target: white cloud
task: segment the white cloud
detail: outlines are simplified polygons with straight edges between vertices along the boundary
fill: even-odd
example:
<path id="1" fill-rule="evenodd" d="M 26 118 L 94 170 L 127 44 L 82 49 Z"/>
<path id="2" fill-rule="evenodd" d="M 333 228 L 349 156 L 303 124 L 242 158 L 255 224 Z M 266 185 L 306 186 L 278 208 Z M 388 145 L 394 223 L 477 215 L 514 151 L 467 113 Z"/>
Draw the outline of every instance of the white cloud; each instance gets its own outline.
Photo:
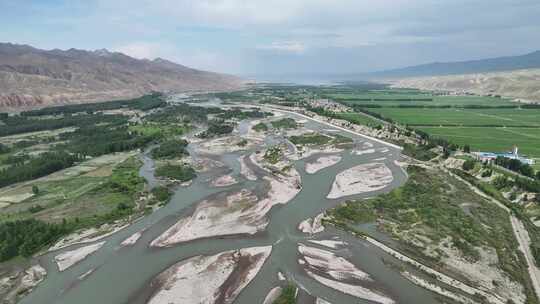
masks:
<path id="1" fill-rule="evenodd" d="M 300 54 L 304 53 L 306 49 L 306 47 L 302 42 L 294 41 L 285 41 L 283 42 L 274 42 L 268 45 L 262 45 L 257 47 L 257 49 L 262 50 L 263 50 L 282 52 Z"/>
<path id="2" fill-rule="evenodd" d="M 540 40 L 536 39 L 540 30 L 540 1 L 535 0 L 272 0 L 118 0 L 58 1 L 57 5 L 42 5 L 32 9 L 13 0 L 9 8 L 0 0 L 0 13 L 16 11 L 25 18 L 12 19 L 11 23 L 21 22 L 2 32 L 3 39 L 16 42 L 21 39 L 50 47 L 111 48 L 139 58 L 163 57 L 197 68 L 234 71 L 254 68 L 257 59 L 271 67 L 281 65 L 286 68 L 292 65 L 284 60 L 290 56 L 294 61 L 311 60 L 309 66 L 313 63 L 343 61 L 348 63 L 340 66 L 332 65 L 332 69 L 344 69 L 351 62 L 358 62 L 358 68 L 369 69 L 372 60 L 390 65 L 406 65 L 426 60 L 448 60 L 517 54 L 540 48 Z M 32 19 L 31 24 L 22 23 Z"/>

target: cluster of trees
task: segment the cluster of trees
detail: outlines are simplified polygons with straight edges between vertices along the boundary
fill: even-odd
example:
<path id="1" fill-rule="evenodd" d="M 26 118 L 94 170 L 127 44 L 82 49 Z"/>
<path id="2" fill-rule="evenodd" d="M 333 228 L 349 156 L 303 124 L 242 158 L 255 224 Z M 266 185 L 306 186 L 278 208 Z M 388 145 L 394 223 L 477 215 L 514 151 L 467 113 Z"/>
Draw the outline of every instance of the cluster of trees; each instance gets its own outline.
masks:
<path id="1" fill-rule="evenodd" d="M 462 169 L 466 171 L 468 171 L 472 170 L 475 166 L 475 161 L 471 159 L 467 159 L 462 165 Z"/>
<path id="2" fill-rule="evenodd" d="M 195 178 L 196 174 L 195 170 L 191 167 L 186 165 L 169 165 L 169 164 L 157 168 L 155 174 L 159 177 L 165 177 L 183 182 L 186 182 Z"/>
<path id="3" fill-rule="evenodd" d="M 172 196 L 173 193 L 166 187 L 161 186 L 157 186 L 151 190 L 151 192 L 158 202 L 162 202 L 165 203 L 169 201 Z"/>
<path id="4" fill-rule="evenodd" d="M 127 126 L 115 126 L 105 125 L 103 126 L 88 126 L 82 127 L 73 132 L 68 132 L 60 134 L 60 139 L 69 142 L 66 144 L 60 145 L 56 148 L 62 149 L 85 156 L 97 156 L 111 153 L 131 150 L 144 147 L 149 143 L 157 139 L 160 134 L 146 135 L 131 131 Z"/>
<path id="5" fill-rule="evenodd" d="M 165 106 L 166 102 L 162 99 L 162 94 L 158 93 L 153 93 L 139 98 L 125 100 L 111 101 L 105 102 L 84 104 L 68 105 L 63 106 L 49 107 L 41 109 L 28 111 L 20 113 L 23 116 L 32 116 L 55 115 L 79 113 L 92 113 L 98 111 L 115 110 L 113 109 L 127 108 L 140 110 L 144 111 Z"/>
<path id="6" fill-rule="evenodd" d="M 171 140 L 163 142 L 160 146 L 154 149 L 151 154 L 154 159 L 173 158 L 180 157 L 188 155 L 186 148 L 189 143 L 186 140 L 180 139 L 178 140 Z"/>
<path id="7" fill-rule="evenodd" d="M 8 153 L 10 150 L 8 146 L 1 143 L 0 144 L 0 154 Z"/>
<path id="8" fill-rule="evenodd" d="M 95 114 L 93 115 L 80 115 L 72 116 L 68 115 L 60 118 L 47 118 L 39 119 L 22 116 L 11 116 L 7 119 L 3 120 L 4 124 L 0 129 L 0 136 L 4 136 L 23 133 L 41 131 L 58 129 L 68 127 L 76 127 L 92 125 L 99 123 L 118 123 L 127 121 L 125 117 L 120 115 L 105 115 Z"/>
<path id="9" fill-rule="evenodd" d="M 407 143 L 403 145 L 403 149 L 402 153 L 406 155 L 422 161 L 428 161 L 432 159 L 438 155 L 432 151 L 430 150 L 434 147 L 427 145 L 416 145 Z"/>
<path id="10" fill-rule="evenodd" d="M 47 152 L 29 160 L 29 161 L 23 164 L 16 164 L 0 170 L 0 187 L 2 187 L 19 182 L 31 180 L 47 175 L 65 168 L 71 167 L 75 163 L 82 160 L 81 156 L 76 154 L 70 154 L 62 151 L 60 152 Z"/>
<path id="11" fill-rule="evenodd" d="M 207 118 L 208 114 L 219 114 L 225 111 L 216 107 L 208 107 L 194 106 L 182 103 L 173 106 L 167 107 L 161 110 L 146 116 L 147 121 L 163 123 L 187 123 L 191 122 L 198 123 L 203 123 L 207 122 Z"/>
<path id="12" fill-rule="evenodd" d="M 273 114 L 269 112 L 263 112 L 258 109 L 257 108 L 249 111 L 244 111 L 243 109 L 239 108 L 233 108 L 235 109 L 228 110 L 223 113 L 218 115 L 220 118 L 225 119 L 237 118 L 238 119 L 262 118 L 273 116 Z"/>
<path id="13" fill-rule="evenodd" d="M 293 144 L 298 145 L 323 145 L 328 143 L 333 139 L 328 136 L 317 133 L 312 133 L 310 134 L 305 134 L 297 136 L 293 136 L 289 137 L 289 139 Z"/>
<path id="14" fill-rule="evenodd" d="M 297 125 L 296 120 L 295 120 L 291 118 L 284 118 L 279 120 L 271 122 L 272 126 L 277 129 L 292 129 L 297 128 Z"/>
<path id="15" fill-rule="evenodd" d="M 70 228 L 65 221 L 61 224 L 52 224 L 33 219 L 27 219 L 17 221 L 0 223 L 0 262 L 5 261 L 17 256 L 21 256 L 28 257 L 40 250 L 43 246 L 51 244 L 63 235 L 69 232 Z"/>
<path id="16" fill-rule="evenodd" d="M 254 126 L 253 125 L 253 130 L 257 131 L 258 132 L 264 132 L 268 130 L 268 126 L 263 122 L 261 122 L 259 123 Z"/>
<path id="17" fill-rule="evenodd" d="M 500 156 L 495 159 L 495 164 L 528 177 L 534 178 L 535 174 L 534 170 L 531 166 L 527 164 L 523 164 L 520 160 L 507 158 L 505 157 Z"/>
<path id="18" fill-rule="evenodd" d="M 207 130 L 202 132 L 198 135 L 198 137 L 203 138 L 210 138 L 215 136 L 219 136 L 229 134 L 234 130 L 234 126 L 230 124 L 224 123 L 223 122 L 214 120 L 214 121 L 209 122 Z"/>

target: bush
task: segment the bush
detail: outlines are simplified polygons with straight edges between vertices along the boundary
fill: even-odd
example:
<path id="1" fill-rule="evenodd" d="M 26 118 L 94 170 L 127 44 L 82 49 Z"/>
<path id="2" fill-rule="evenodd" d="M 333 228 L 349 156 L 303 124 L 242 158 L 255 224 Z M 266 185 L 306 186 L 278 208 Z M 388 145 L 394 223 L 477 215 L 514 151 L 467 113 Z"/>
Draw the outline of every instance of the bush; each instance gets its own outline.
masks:
<path id="1" fill-rule="evenodd" d="M 172 193 L 167 187 L 159 186 L 154 188 L 153 188 L 151 192 L 158 201 L 162 202 L 166 202 L 171 198 L 172 194 Z"/>
<path id="2" fill-rule="evenodd" d="M 10 150 L 8 146 L 1 143 L 0 144 L 0 154 L 3 154 L 9 152 L 9 150 Z"/>
<path id="3" fill-rule="evenodd" d="M 68 232 L 69 229 L 65 223 L 61 224 L 50 224 L 33 219 L 29 219 L 25 220 L 20 220 L 12 222 L 5 222 L 0 224 L 0 262 L 8 260 L 19 255 L 28 257 L 37 252 L 45 246 L 51 244 L 55 241 L 62 235 Z"/>
<path id="4" fill-rule="evenodd" d="M 186 140 L 181 139 L 179 140 L 170 140 L 163 143 L 158 147 L 153 150 L 151 154 L 154 159 L 173 158 L 188 155 L 188 153 L 185 148 L 187 147 L 188 143 Z"/>
<path id="5" fill-rule="evenodd" d="M 257 124 L 253 127 L 253 129 L 254 131 L 259 132 L 263 132 L 268 130 L 268 128 L 266 124 L 262 122 L 261 122 Z"/>
<path id="6" fill-rule="evenodd" d="M 156 176 L 161 177 L 165 177 L 180 181 L 181 182 L 185 182 L 191 180 L 196 177 L 195 171 L 192 167 L 185 165 L 166 165 L 156 169 Z"/>
<path id="7" fill-rule="evenodd" d="M 296 287 L 292 284 L 288 284 L 283 290 L 280 295 L 273 303 L 274 304 L 295 304 L 297 303 L 296 296 Z"/>
<path id="8" fill-rule="evenodd" d="M 414 158 L 423 161 L 428 161 L 434 158 L 437 154 L 429 150 L 430 148 L 429 146 L 425 145 L 420 145 L 418 146 L 414 144 L 405 144 L 403 147 L 403 154 Z"/>
<path id="9" fill-rule="evenodd" d="M 465 161 L 462 166 L 462 169 L 466 171 L 470 171 L 470 170 L 474 169 L 475 165 L 475 161 L 469 159 Z"/>

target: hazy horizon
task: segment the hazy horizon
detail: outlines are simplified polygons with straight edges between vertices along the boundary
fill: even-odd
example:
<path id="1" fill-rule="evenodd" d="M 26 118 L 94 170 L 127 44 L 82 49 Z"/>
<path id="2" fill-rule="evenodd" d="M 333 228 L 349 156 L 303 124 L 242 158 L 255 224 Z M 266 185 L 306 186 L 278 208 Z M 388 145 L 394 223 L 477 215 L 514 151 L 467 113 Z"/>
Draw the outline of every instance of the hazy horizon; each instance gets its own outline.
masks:
<path id="1" fill-rule="evenodd" d="M 6 25 L 0 35 L 0 41 L 24 44 L 46 49 L 64 49 L 75 48 L 92 50 L 104 48 L 125 53 L 133 57 L 150 59 L 161 57 L 195 68 L 240 75 L 353 74 L 397 68 L 426 63 L 471 60 L 524 54 L 540 49 L 540 42 L 537 38 L 540 31 L 540 3 L 536 0 L 449 1 L 405 0 L 359 1 L 348 0 L 328 1 L 320 0 L 264 1 L 222 0 L 183 1 L 160 0 L 150 1 L 102 0 L 80 1 L 55 0 L 25 1 L 6 0 L 0 3 L 0 16 Z"/>

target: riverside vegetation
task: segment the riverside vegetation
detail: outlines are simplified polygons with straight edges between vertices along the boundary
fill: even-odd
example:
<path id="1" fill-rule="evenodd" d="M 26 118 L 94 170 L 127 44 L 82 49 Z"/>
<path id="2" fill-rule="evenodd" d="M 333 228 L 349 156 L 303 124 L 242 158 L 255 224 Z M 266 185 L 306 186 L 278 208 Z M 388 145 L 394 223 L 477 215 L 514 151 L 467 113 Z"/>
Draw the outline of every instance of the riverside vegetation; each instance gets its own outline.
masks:
<path id="1" fill-rule="evenodd" d="M 311 117 L 314 113 L 326 118 L 350 122 L 349 127 L 359 126 L 369 134 L 404 146 L 403 153 L 421 161 L 429 161 L 429 165 L 417 166 L 412 165 L 408 167 L 409 180 L 404 186 L 391 192 L 369 200 L 349 202 L 328 212 L 327 222 L 360 235 L 370 232 L 362 229 L 358 224 L 377 222 L 380 230 L 392 236 L 399 246 L 399 250 L 435 268 L 450 267 L 452 260 L 457 258 L 452 250 L 458 250 L 458 255 L 465 259 L 464 263 L 483 265 L 487 252 L 494 252 L 502 273 L 492 284 L 499 284 L 506 276 L 523 286 L 527 303 L 537 303 L 524 256 L 520 250 L 507 212 L 477 195 L 465 184 L 438 168 L 445 160 L 456 161 L 454 155 L 466 154 L 473 150 L 484 149 L 496 152 L 511 148 L 509 141 L 516 140 L 520 150 L 534 157 L 540 157 L 532 139 L 507 134 L 498 128 L 505 128 L 513 133 L 524 131 L 524 135 L 535 133 L 539 126 L 532 117 L 537 117 L 537 107 L 518 104 L 496 97 L 462 96 L 440 96 L 435 93 L 412 90 L 386 89 L 349 85 L 330 87 L 277 87 L 268 86 L 254 91 L 261 94 L 260 102 L 295 108 Z M 468 158 L 451 171 L 504 204 L 522 221 L 532 239 L 531 246 L 532 252 L 540 266 L 539 250 L 537 246 L 540 231 L 533 222 L 540 219 L 539 199 L 540 193 L 539 181 L 540 173 L 535 168 L 505 159 L 497 159 L 496 164 L 531 178 L 510 174 L 495 167 L 475 162 Z M 425 125 L 431 123 L 461 132 L 461 139 L 456 141 L 453 137 L 432 131 L 439 127 Z M 325 142 L 325 138 L 306 135 L 290 138 L 293 143 Z M 370 96 L 359 98 L 345 98 L 335 92 L 369 92 Z M 487 128 L 492 129 L 482 142 L 468 133 L 472 128 L 480 132 Z M 450 273 L 467 282 L 472 279 L 468 275 L 447 268 Z M 428 114 L 423 121 L 414 120 L 419 110 Z M 274 91 L 279 98 L 268 97 Z M 492 114 L 480 117 L 484 110 Z"/>
<path id="2" fill-rule="evenodd" d="M 204 137 L 216 136 L 232 132 L 231 120 L 266 117 L 272 114 L 253 109 L 247 112 L 236 109 L 226 110 L 181 104 L 168 105 L 161 94 L 156 93 L 136 99 L 89 104 L 59 106 L 23 112 L 18 115 L 0 114 L 0 187 L 13 186 L 0 189 L 0 207 L 4 207 L 0 216 L 0 242 L 0 260 L 5 261 L 17 256 L 30 256 L 69 233 L 84 228 L 95 227 L 118 220 L 136 216 L 148 211 L 144 205 L 165 204 L 172 194 L 167 188 L 158 187 L 150 193 L 143 188 L 144 180 L 137 175 L 141 163 L 131 151 L 145 148 L 152 144 L 159 144 L 150 154 L 157 160 L 181 159 L 187 155 L 187 141 L 179 137 L 195 127 L 207 126 Z M 156 175 L 184 182 L 196 177 L 195 170 L 188 165 L 175 165 L 166 163 L 156 169 Z M 145 200 L 150 195 L 153 199 Z"/>

